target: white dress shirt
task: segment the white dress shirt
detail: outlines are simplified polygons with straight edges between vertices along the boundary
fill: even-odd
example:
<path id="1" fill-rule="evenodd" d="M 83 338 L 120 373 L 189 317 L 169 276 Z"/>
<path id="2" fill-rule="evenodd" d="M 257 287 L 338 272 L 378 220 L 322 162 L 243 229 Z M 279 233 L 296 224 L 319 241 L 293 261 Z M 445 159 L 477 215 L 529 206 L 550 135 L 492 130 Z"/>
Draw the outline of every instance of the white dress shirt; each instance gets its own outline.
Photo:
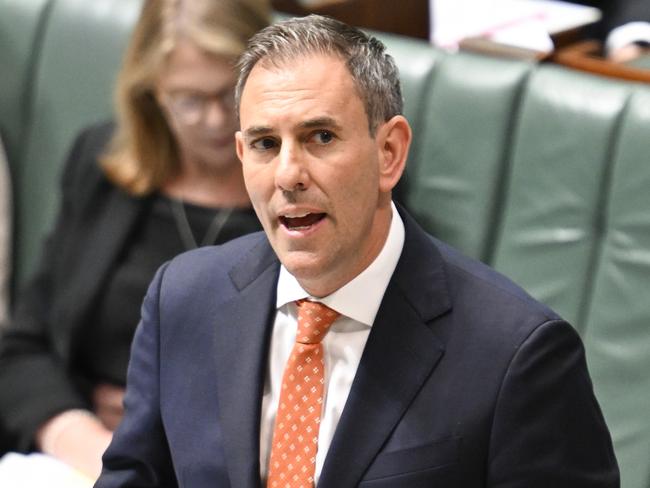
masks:
<path id="1" fill-rule="evenodd" d="M 277 310 L 272 333 L 269 358 L 262 402 L 260 445 L 260 461 L 262 481 L 266 480 L 271 449 L 274 425 L 284 368 L 294 344 L 297 331 L 297 308 L 294 302 L 300 299 L 309 298 L 323 303 L 342 315 L 333 323 L 323 341 L 325 365 L 325 397 L 320 425 L 315 478 L 317 483 L 330 444 L 348 396 L 366 342 L 385 292 L 401 254 L 404 242 L 404 225 L 395 207 L 392 203 L 392 216 L 390 228 L 385 244 L 379 254 L 370 265 L 350 282 L 326 297 L 317 299 L 310 296 L 287 270 L 281 265 L 277 288 Z"/>
<path id="2" fill-rule="evenodd" d="M 614 29 L 609 33 L 605 43 L 606 51 L 609 54 L 628 45 L 638 42 L 650 43 L 650 22 L 635 21 L 624 24 Z"/>

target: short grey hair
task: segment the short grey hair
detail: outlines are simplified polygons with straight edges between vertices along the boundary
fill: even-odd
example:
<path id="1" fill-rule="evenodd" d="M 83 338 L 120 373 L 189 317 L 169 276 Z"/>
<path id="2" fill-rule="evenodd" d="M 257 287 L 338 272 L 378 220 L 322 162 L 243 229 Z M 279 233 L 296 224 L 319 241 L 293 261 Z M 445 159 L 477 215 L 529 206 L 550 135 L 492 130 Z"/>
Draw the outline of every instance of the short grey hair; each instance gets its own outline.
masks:
<path id="1" fill-rule="evenodd" d="M 385 52 L 385 46 L 377 39 L 356 28 L 331 18 L 317 15 L 311 15 L 304 17 L 288 19 L 267 27 L 257 33 L 249 40 L 247 48 L 238 60 L 237 67 L 239 73 L 235 95 L 236 107 L 239 115 L 241 96 L 251 71 L 258 62 L 263 62 L 275 67 L 281 67 L 298 57 L 319 54 L 338 56 L 345 62 L 354 82 L 359 95 L 364 105 L 371 135 L 374 136 L 378 126 L 403 112 L 403 103 L 398 69 L 392 57 Z"/>

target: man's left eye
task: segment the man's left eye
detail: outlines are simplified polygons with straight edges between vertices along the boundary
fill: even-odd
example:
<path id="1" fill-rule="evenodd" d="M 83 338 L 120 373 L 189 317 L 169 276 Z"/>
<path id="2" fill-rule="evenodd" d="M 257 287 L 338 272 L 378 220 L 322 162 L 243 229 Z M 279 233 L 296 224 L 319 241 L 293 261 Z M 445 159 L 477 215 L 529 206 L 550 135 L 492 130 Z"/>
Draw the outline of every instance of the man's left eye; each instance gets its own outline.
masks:
<path id="1" fill-rule="evenodd" d="M 315 143 L 322 144 L 329 144 L 334 138 L 334 134 L 331 132 L 326 130 L 322 130 L 317 132 L 313 135 L 313 139 Z"/>

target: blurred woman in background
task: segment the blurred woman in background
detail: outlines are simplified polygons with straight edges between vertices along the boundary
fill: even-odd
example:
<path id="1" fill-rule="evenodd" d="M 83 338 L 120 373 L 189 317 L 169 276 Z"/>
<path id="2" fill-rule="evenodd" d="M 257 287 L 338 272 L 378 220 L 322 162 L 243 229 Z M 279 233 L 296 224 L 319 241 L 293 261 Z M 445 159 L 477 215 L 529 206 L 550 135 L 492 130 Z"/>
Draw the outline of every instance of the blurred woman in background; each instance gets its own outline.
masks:
<path id="1" fill-rule="evenodd" d="M 62 205 L 53 231 L 48 238 L 37 273 L 17 301 L 15 314 L 0 345 L 0 424 L 11 449 L 26 452 L 37 449 L 60 459 L 91 477 L 97 477 L 101 468 L 101 456 L 122 416 L 122 399 L 131 340 L 138 322 L 141 301 L 157 267 L 177 254 L 194 247 L 219 243 L 260 228 L 246 192 L 233 138 L 238 125 L 232 96 L 236 78 L 232 65 L 251 35 L 268 24 L 270 14 L 266 0 L 146 0 L 126 52 L 116 89 L 117 122 L 91 127 L 77 137 L 62 177 Z"/>

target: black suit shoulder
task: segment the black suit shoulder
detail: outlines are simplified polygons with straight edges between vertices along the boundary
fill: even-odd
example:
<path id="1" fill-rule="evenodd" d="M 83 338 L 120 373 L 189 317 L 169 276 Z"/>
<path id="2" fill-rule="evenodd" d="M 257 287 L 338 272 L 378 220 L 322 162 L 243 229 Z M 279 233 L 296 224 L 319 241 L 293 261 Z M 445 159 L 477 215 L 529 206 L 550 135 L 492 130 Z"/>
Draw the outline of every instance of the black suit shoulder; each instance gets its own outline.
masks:
<path id="1" fill-rule="evenodd" d="M 447 244 L 432 237 L 433 242 L 443 257 L 451 275 L 455 278 L 457 284 L 461 283 L 467 286 L 472 286 L 472 291 L 480 295 L 487 294 L 497 303 L 518 303 L 530 313 L 534 313 L 547 320 L 555 320 L 561 318 L 552 309 L 535 299 L 526 291 L 510 279 L 484 263 L 465 256 Z"/>
<path id="2" fill-rule="evenodd" d="M 525 290 L 497 271 L 482 263 L 462 255 L 460 252 L 437 240 L 432 238 L 435 246 L 441 254 L 443 261 L 453 305 L 453 325 L 446 333 L 451 337 L 461 335 L 464 341 L 471 341 L 494 358 L 502 357 L 505 364 L 510 361 L 520 347 L 532 336 L 545 328 L 550 328 L 563 335 L 567 334 L 579 342 L 578 335 L 574 328 L 554 311 L 528 294 Z"/>
<path id="3" fill-rule="evenodd" d="M 171 259 L 166 273 L 184 273 L 184 270 L 196 268 L 218 268 L 220 273 L 226 272 L 241 261 L 245 261 L 249 259 L 259 259 L 259 254 L 268 243 L 266 236 L 263 231 L 259 231 L 236 238 L 220 245 L 209 246 L 205 246 L 183 252 Z"/>
<path id="4" fill-rule="evenodd" d="M 270 266 L 279 266 L 279 261 L 273 251 L 264 232 L 260 231 L 242 236 L 217 246 L 207 246 L 185 252 L 173 258 L 166 267 L 162 284 L 171 283 L 172 290 L 177 282 L 183 282 L 186 287 L 196 287 L 200 289 L 209 286 L 225 287 L 240 291 Z"/>
<path id="5" fill-rule="evenodd" d="M 73 142 L 67 156 L 61 176 L 61 188 L 63 205 L 72 201 L 79 207 L 92 198 L 100 187 L 105 187 L 104 190 L 113 186 L 108 183 L 100 166 L 99 159 L 108 146 L 114 132 L 115 124 L 111 121 L 106 121 L 85 128 L 79 133 Z"/>

